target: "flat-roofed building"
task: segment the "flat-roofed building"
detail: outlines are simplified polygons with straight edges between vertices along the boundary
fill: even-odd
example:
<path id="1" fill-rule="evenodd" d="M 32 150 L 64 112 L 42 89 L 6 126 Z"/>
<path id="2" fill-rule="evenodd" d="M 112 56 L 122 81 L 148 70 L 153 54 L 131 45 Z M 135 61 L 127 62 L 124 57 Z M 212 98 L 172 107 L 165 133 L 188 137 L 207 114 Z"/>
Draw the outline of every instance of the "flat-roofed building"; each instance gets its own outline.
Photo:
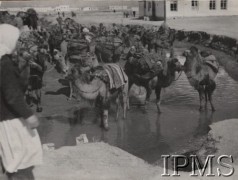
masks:
<path id="1" fill-rule="evenodd" d="M 154 1 L 148 0 L 142 0 L 144 1 L 139 1 L 139 16 L 141 17 L 145 16 L 157 18 L 164 18 L 165 15 L 167 17 L 165 18 L 184 17 L 189 17 L 210 16 L 225 16 L 238 15 L 238 0 L 152 0 Z"/>

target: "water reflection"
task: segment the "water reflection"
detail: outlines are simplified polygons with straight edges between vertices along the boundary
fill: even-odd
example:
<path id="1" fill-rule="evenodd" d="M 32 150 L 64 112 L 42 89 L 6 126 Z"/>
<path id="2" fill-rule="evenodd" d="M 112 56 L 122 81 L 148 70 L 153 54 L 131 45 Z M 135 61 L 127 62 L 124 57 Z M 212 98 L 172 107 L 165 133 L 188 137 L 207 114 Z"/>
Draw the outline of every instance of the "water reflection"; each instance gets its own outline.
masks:
<path id="1" fill-rule="evenodd" d="M 210 111 L 203 111 L 205 112 L 200 112 L 198 120 L 198 125 L 194 133 L 194 137 L 206 135 L 210 130 L 209 124 L 210 125 L 211 125 L 213 121 L 213 116 L 214 112 Z"/>
<path id="2" fill-rule="evenodd" d="M 162 91 L 162 114 L 158 114 L 154 102 L 147 104 L 146 109 L 142 108 L 132 108 L 128 113 L 128 117 L 124 121 L 121 116 L 118 121 L 115 121 L 115 111 L 113 106 L 109 117 L 109 125 L 110 129 L 107 133 L 99 127 L 99 123 L 95 123 L 95 109 L 90 106 L 84 107 L 78 107 L 76 104 L 75 107 L 64 113 L 64 116 L 56 116 L 43 118 L 39 129 L 39 133 L 43 143 L 55 143 L 56 148 L 63 146 L 72 146 L 76 145 L 76 138 L 82 134 L 86 134 L 90 142 L 104 141 L 110 144 L 121 148 L 152 163 L 156 160 L 163 154 L 171 153 L 182 150 L 189 144 L 188 139 L 205 135 L 209 130 L 209 125 L 213 123 L 226 119 L 238 117 L 238 83 L 231 79 L 225 71 L 221 68 L 216 79 L 217 87 L 213 95 L 215 106 L 217 110 L 214 114 L 210 110 L 199 113 L 198 109 L 199 105 L 198 93 L 189 85 L 187 78 L 184 74 L 174 83 L 169 87 Z M 80 124 L 82 119 L 85 121 L 84 125 Z M 153 94 L 151 99 L 156 99 Z"/>

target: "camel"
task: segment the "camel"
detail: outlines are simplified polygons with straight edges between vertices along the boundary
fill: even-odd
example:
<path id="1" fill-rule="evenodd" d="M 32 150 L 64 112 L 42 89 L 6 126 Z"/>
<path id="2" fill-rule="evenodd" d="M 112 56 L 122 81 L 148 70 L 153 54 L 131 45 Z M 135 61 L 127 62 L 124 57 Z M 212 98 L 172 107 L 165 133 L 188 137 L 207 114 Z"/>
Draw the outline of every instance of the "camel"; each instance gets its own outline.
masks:
<path id="1" fill-rule="evenodd" d="M 73 71 L 74 66 L 80 66 L 87 67 L 84 69 L 89 69 L 94 68 L 98 66 L 98 62 L 97 57 L 93 54 L 88 53 L 86 56 L 79 57 L 82 58 L 77 61 L 79 61 L 78 63 L 74 63 L 70 62 L 69 57 L 62 51 L 55 49 L 54 52 L 54 59 L 56 60 L 59 72 L 63 74 L 64 76 L 69 82 L 70 93 L 68 99 L 69 101 L 73 99 L 72 98 L 74 93 L 74 87 L 72 83 L 73 81 L 72 77 Z"/>
<path id="2" fill-rule="evenodd" d="M 200 104 L 199 110 L 202 111 L 204 108 L 207 109 L 207 101 L 209 101 L 210 102 L 211 110 L 215 112 L 215 108 L 212 101 L 212 95 L 216 87 L 215 79 L 218 72 L 218 65 L 214 58 L 211 60 L 207 60 L 203 57 L 201 55 L 196 47 L 192 46 L 188 51 L 187 49 L 184 53 L 185 58 L 186 56 L 186 60 L 183 68 L 186 75 L 191 86 L 193 86 L 195 90 L 197 90 L 199 94 Z M 205 103 L 203 107 L 204 100 L 205 98 Z"/>
<path id="3" fill-rule="evenodd" d="M 72 67 L 72 73 L 74 80 L 72 81 L 73 85 L 77 88 L 77 93 L 84 99 L 88 101 L 95 102 L 97 110 L 97 115 L 101 121 L 101 125 L 105 130 L 109 130 L 108 119 L 108 114 L 110 103 L 114 100 L 116 100 L 117 111 L 116 112 L 116 121 L 119 117 L 119 107 L 121 103 L 123 110 L 123 118 L 126 119 L 126 113 L 128 106 L 128 78 L 124 72 L 119 65 L 114 64 L 110 67 L 116 67 L 121 70 L 121 74 L 124 78 L 124 83 L 119 86 L 111 89 L 110 84 L 108 79 L 111 79 L 106 75 L 105 77 L 106 72 L 104 67 L 108 64 L 96 67 L 93 72 L 89 69 L 82 67 Z M 113 76 L 116 74 L 112 75 Z"/>
<path id="4" fill-rule="evenodd" d="M 106 63 L 115 63 L 119 61 L 124 50 L 125 49 L 123 45 L 122 39 L 121 39 L 117 37 L 101 37 L 96 40 L 95 53 L 99 61 L 99 62 Z"/>
<path id="5" fill-rule="evenodd" d="M 147 98 L 146 96 L 147 101 L 148 101 L 152 92 L 152 90 L 155 90 L 156 96 L 156 102 L 158 113 L 161 113 L 160 102 L 160 97 L 161 89 L 170 86 L 171 84 L 175 79 L 175 72 L 177 71 L 181 71 L 181 65 L 177 59 L 171 57 L 167 57 L 162 60 L 161 60 L 157 58 L 161 58 L 155 54 L 155 52 L 153 56 L 147 55 L 145 54 L 140 57 L 135 57 L 132 59 L 129 57 L 134 56 L 129 51 L 127 58 L 128 59 L 125 65 L 125 71 L 127 75 L 129 78 L 129 90 L 134 83 L 136 84 L 136 85 L 145 87 L 145 88 L 147 92 Z"/>

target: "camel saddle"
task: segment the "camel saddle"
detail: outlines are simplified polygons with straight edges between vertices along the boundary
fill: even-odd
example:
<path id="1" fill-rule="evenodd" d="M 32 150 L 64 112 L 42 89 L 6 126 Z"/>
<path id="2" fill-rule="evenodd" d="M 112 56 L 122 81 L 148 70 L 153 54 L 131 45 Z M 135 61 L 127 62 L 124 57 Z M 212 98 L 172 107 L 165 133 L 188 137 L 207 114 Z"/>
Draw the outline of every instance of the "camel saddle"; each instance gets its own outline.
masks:
<path id="1" fill-rule="evenodd" d="M 110 90 L 114 89 L 118 89 L 119 88 L 127 83 L 127 77 L 125 73 L 119 65 L 113 63 L 109 63 L 101 66 L 96 67 L 94 72 L 93 75 L 94 76 L 99 78 L 107 84 L 108 84 Z"/>

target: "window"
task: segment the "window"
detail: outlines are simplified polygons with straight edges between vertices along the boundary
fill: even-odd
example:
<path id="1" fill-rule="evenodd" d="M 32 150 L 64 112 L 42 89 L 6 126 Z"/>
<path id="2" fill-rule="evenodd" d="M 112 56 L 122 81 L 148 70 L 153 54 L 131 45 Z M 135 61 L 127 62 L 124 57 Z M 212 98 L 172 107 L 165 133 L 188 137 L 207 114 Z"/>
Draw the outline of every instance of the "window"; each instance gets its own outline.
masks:
<path id="1" fill-rule="evenodd" d="M 177 1 L 172 1 L 170 5 L 170 10 L 173 11 L 177 11 Z"/>
<path id="2" fill-rule="evenodd" d="M 191 3 L 192 10 L 193 9 L 198 9 L 198 0 L 192 0 Z"/>
<path id="3" fill-rule="evenodd" d="M 210 10 L 215 10 L 216 8 L 216 1 L 214 0 L 210 0 L 209 6 Z"/>
<path id="4" fill-rule="evenodd" d="M 151 7 L 151 2 L 148 2 L 148 11 L 150 11 Z"/>
<path id="5" fill-rule="evenodd" d="M 226 10 L 227 8 L 227 0 L 221 0 L 221 8 L 222 10 Z"/>

